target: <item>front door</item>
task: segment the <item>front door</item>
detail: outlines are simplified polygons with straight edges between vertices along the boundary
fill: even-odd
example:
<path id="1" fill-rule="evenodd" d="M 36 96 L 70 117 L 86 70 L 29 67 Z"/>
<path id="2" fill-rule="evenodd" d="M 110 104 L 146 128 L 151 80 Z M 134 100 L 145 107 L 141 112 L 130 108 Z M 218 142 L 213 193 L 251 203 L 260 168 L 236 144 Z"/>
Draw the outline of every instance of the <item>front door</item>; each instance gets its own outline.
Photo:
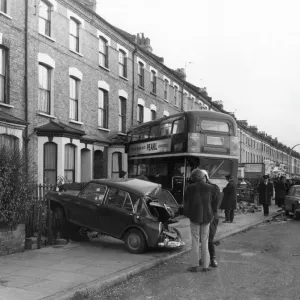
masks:
<path id="1" fill-rule="evenodd" d="M 99 213 L 99 221 L 101 225 L 102 232 L 115 237 L 120 237 L 123 231 L 128 225 L 133 224 L 134 217 L 133 208 L 132 202 L 129 194 L 126 192 L 117 188 L 109 188 L 104 202 L 101 206 Z"/>

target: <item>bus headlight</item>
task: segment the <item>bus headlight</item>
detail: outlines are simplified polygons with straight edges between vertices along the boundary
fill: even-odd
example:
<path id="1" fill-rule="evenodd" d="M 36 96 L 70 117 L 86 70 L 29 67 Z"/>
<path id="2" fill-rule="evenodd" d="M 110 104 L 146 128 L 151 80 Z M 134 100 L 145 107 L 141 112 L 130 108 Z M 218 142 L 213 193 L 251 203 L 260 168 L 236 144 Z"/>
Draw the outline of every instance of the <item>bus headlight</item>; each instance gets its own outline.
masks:
<path id="1" fill-rule="evenodd" d="M 230 155 L 234 156 L 238 156 L 239 154 L 239 144 L 238 137 L 231 136 L 230 139 Z"/>

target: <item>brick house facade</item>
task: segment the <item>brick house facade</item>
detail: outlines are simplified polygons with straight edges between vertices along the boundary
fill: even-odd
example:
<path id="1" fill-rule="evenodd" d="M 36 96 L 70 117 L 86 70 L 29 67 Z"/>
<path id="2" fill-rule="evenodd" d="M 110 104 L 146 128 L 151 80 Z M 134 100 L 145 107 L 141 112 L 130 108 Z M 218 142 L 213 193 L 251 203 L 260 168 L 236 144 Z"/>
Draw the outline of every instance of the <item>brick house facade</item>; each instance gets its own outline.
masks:
<path id="1" fill-rule="evenodd" d="M 58 178 L 70 181 L 87 181 L 93 178 L 118 177 L 121 170 L 127 171 L 127 157 L 122 140 L 131 126 L 185 110 L 202 109 L 220 111 L 205 91 L 187 82 L 183 69 L 173 70 L 164 65 L 163 59 L 153 54 L 149 39 L 141 35 L 132 35 L 111 25 L 95 13 L 95 1 L 79 0 L 25 0 L 6 0 L 7 5 L 6 12 L 0 11 L 0 49 L 9 49 L 5 75 L 6 81 L 5 91 L 6 98 L 0 99 L 0 134 L 13 135 L 19 139 L 21 145 L 25 142 L 28 150 L 37 164 L 37 182 L 42 183 L 55 183 Z"/>

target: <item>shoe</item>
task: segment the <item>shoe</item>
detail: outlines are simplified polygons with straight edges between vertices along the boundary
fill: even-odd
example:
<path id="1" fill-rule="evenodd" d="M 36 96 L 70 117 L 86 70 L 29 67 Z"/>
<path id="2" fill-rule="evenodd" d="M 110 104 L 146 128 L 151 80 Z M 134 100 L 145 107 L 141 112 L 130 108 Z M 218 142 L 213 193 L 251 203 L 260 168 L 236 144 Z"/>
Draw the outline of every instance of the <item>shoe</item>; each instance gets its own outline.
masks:
<path id="1" fill-rule="evenodd" d="M 200 271 L 200 267 L 198 266 L 193 266 L 195 267 L 191 267 L 187 268 L 187 271 L 192 272 L 199 272 Z"/>
<path id="2" fill-rule="evenodd" d="M 268 216 L 269 214 L 268 213 L 266 214 L 265 212 L 264 216 Z"/>
<path id="3" fill-rule="evenodd" d="M 211 261 L 210 266 L 214 267 L 218 267 L 217 261 L 215 259 L 211 259 Z"/>
<path id="4" fill-rule="evenodd" d="M 204 268 L 203 267 L 202 272 L 207 272 L 211 270 L 213 270 L 209 267 L 208 268 Z"/>
<path id="5" fill-rule="evenodd" d="M 224 220 L 223 223 L 229 223 L 229 221 L 228 220 Z"/>

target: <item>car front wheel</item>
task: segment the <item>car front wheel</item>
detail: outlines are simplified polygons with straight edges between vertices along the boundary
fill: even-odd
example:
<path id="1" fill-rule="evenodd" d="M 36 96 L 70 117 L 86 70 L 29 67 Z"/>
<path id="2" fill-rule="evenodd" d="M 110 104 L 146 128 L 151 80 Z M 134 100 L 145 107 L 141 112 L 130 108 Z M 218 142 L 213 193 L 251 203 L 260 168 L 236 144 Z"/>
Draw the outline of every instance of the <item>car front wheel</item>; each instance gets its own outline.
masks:
<path id="1" fill-rule="evenodd" d="M 124 237 L 126 247 L 129 252 L 136 254 L 140 254 L 145 252 L 147 248 L 147 244 L 146 239 L 144 235 L 140 230 L 136 229 L 130 229 L 125 235 L 125 239 Z"/>

